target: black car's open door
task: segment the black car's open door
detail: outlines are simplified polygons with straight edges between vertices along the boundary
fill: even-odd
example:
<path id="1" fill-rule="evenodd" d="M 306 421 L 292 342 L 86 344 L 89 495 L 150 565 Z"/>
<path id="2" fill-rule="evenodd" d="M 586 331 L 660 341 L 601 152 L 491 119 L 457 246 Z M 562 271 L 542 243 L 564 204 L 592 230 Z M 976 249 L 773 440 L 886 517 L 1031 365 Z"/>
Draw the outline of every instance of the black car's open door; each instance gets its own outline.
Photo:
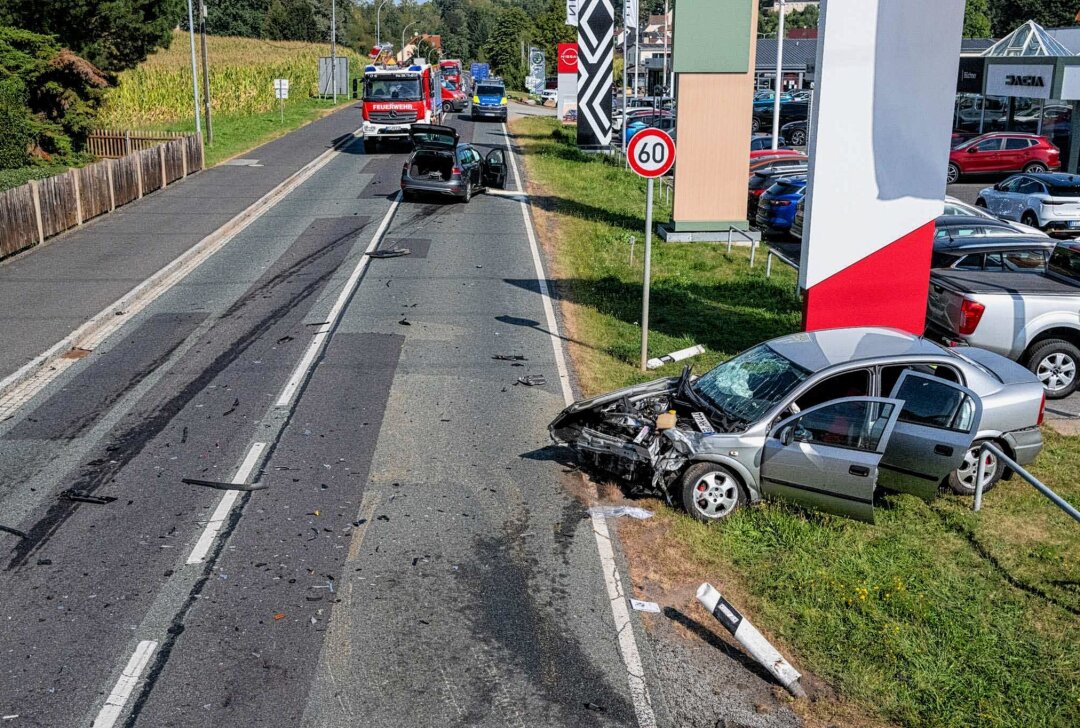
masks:
<path id="1" fill-rule="evenodd" d="M 926 500 L 932 500 L 938 494 L 939 486 L 952 470 L 960 466 L 978 431 L 982 412 L 982 404 L 978 395 L 956 383 L 928 374 L 907 370 L 902 373 L 889 397 L 903 402 L 897 422 L 880 464 L 879 485 L 887 489 L 914 494 Z"/>
<path id="2" fill-rule="evenodd" d="M 484 185 L 487 186 L 501 189 L 505 187 L 507 176 L 507 168 L 505 150 L 501 149 L 493 149 L 487 154 L 483 163 L 483 167 Z"/>

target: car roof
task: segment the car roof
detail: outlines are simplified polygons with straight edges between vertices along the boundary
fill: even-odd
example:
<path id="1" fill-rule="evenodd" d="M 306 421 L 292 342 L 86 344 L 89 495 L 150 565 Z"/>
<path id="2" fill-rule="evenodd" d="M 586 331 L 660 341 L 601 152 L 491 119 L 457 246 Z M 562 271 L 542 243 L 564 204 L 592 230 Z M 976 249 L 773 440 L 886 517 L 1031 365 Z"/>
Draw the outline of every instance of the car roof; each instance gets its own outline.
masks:
<path id="1" fill-rule="evenodd" d="M 1006 229 L 1014 229 L 1010 223 L 996 218 L 970 215 L 941 215 L 935 219 L 935 223 L 938 227 L 953 226 L 972 226 L 995 227 Z"/>
<path id="2" fill-rule="evenodd" d="M 1046 184 L 1057 185 L 1075 185 L 1080 184 L 1080 176 L 1072 174 L 1064 173 L 1025 173 L 1023 176 L 1035 179 Z"/>
<path id="3" fill-rule="evenodd" d="M 928 340 L 898 329 L 882 327 L 852 327 L 797 333 L 766 342 L 772 350 L 803 368 L 815 373 L 836 365 L 885 357 L 900 357 L 920 355 L 947 356 L 947 351 Z"/>
<path id="4" fill-rule="evenodd" d="M 942 238 L 934 241 L 934 252 L 964 253 L 993 252 L 1001 251 L 1050 250 L 1054 248 L 1056 243 L 1052 238 L 1019 235 L 1013 236 L 992 237 L 978 236 L 966 236 L 958 238 Z"/>

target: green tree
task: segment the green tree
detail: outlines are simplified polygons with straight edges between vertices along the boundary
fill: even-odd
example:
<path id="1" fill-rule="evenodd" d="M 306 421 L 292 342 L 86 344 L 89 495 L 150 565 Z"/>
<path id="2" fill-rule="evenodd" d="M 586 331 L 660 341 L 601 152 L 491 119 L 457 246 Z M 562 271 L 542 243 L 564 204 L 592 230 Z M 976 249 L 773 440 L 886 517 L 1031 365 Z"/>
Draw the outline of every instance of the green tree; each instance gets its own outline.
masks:
<path id="1" fill-rule="evenodd" d="M 183 0 L 0 0 L 0 24 L 18 27 L 35 33 L 55 36 L 59 43 L 99 68 L 109 72 L 115 72 L 135 66 L 157 48 L 168 46 L 174 29 L 183 15 Z"/>
<path id="2" fill-rule="evenodd" d="M 522 43 L 527 41 L 534 30 L 532 20 L 526 12 L 519 7 L 508 6 L 498 11 L 495 26 L 498 30 L 490 35 L 481 50 L 482 55 L 491 63 L 493 72 L 503 77 L 509 87 L 523 90 L 526 73 L 526 63 L 521 53 Z"/>
<path id="3" fill-rule="evenodd" d="M 1033 20 L 1046 27 L 1072 26 L 1076 24 L 1076 18 L 1080 5 L 1076 0 L 993 0 L 990 4 L 990 17 L 994 35 L 998 37 L 1003 37 L 1028 20 Z"/>
<path id="4" fill-rule="evenodd" d="M 964 21 L 963 38 L 990 38 L 991 30 L 988 0 L 967 0 L 966 4 Z"/>
<path id="5" fill-rule="evenodd" d="M 7 169 L 25 166 L 29 161 L 29 153 L 34 140 L 32 116 L 27 105 L 27 93 L 25 84 L 13 76 L 0 79 L 0 129 L 5 130 L 0 136 L 0 169 Z"/>
<path id="6" fill-rule="evenodd" d="M 272 0 L 263 25 L 263 36 L 268 39 L 275 40 L 317 41 L 322 40 L 312 4 L 309 0 Z"/>
<path id="7" fill-rule="evenodd" d="M 270 0 L 208 0 L 207 5 L 207 31 L 215 35 L 248 37 L 257 38 L 262 37 L 263 23 L 270 6 Z M 186 11 L 182 17 L 182 25 L 186 28 Z"/>

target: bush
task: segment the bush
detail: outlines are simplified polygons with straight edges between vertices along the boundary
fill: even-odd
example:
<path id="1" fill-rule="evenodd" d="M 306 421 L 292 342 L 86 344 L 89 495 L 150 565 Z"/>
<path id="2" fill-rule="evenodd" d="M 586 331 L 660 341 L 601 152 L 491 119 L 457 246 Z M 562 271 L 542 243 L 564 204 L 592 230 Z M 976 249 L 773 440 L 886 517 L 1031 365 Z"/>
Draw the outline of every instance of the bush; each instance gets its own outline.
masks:
<path id="1" fill-rule="evenodd" d="M 16 78 L 8 78 L 0 81 L 0 128 L 3 132 L 0 136 L 0 170 L 25 166 L 29 160 L 29 151 L 34 139 L 32 117 L 26 105 L 27 95 L 24 85 Z"/>

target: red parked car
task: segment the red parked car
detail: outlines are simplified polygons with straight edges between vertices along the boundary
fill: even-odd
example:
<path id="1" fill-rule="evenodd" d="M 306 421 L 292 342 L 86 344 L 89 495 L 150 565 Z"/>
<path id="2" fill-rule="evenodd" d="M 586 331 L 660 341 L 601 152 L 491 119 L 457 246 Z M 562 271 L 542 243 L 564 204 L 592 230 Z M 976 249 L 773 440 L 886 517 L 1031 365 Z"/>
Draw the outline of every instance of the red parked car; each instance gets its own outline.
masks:
<path id="1" fill-rule="evenodd" d="M 978 136 L 952 149 L 948 167 L 947 182 L 957 182 L 961 175 L 975 174 L 1024 172 L 1037 173 L 1060 170 L 1060 150 L 1047 139 L 1033 134 L 999 132 Z"/>

